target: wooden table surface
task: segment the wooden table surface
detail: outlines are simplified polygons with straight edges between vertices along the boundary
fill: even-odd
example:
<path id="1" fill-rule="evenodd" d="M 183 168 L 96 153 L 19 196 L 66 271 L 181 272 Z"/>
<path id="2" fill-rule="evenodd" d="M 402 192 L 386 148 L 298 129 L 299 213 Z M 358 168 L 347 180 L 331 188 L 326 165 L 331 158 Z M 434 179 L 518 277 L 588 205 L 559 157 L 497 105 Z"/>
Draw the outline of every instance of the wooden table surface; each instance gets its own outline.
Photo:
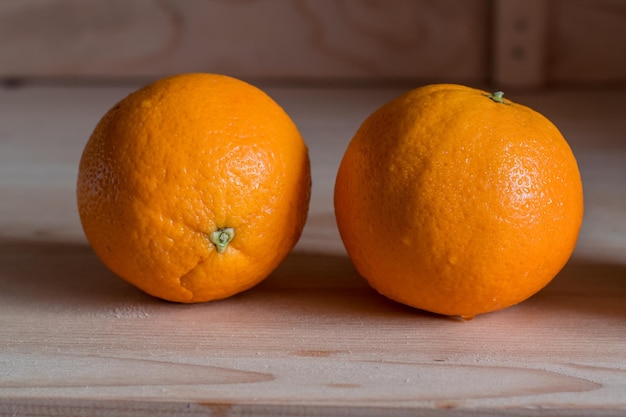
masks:
<path id="1" fill-rule="evenodd" d="M 509 98 L 536 108 L 554 121 L 568 138 L 578 158 L 585 188 L 586 213 L 577 249 L 569 264 L 547 288 L 521 305 L 466 321 L 435 316 L 391 302 L 371 290 L 355 272 L 339 240 L 331 208 L 335 172 L 347 143 L 364 117 L 401 90 L 344 88 L 326 89 L 267 88 L 268 92 L 294 117 L 310 147 L 314 182 L 309 221 L 298 247 L 269 279 L 250 291 L 220 302 L 184 306 L 151 298 L 118 279 L 99 262 L 84 239 L 76 212 L 74 190 L 78 159 L 85 142 L 101 114 L 136 86 L 26 86 L 0 89 L 0 415 L 15 416 L 254 416 L 379 416 L 440 415 L 567 416 L 626 415 L 626 91 L 563 91 L 507 94 Z"/>

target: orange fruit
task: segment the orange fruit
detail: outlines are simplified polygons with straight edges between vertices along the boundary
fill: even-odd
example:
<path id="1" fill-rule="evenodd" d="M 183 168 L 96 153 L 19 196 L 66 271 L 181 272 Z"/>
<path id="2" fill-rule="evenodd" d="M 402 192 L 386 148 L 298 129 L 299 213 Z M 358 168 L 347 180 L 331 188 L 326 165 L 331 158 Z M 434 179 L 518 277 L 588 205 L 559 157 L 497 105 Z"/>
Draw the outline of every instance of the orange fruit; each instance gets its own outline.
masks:
<path id="1" fill-rule="evenodd" d="M 439 314 L 468 318 L 514 305 L 530 297 L 550 282 L 568 260 L 574 250 L 583 216 L 582 184 L 576 160 L 568 144 L 555 126 L 538 112 L 504 98 L 501 93 L 491 93 L 459 85 L 436 84 L 412 90 L 382 106 L 364 121 L 349 144 L 337 173 L 334 198 L 337 225 L 347 252 L 359 273 L 381 294 L 404 304 Z"/>
<path id="2" fill-rule="evenodd" d="M 293 248 L 300 236 L 307 216 L 311 182 L 308 150 L 297 128 L 282 108 L 261 90 L 243 81 L 222 75 L 196 73 L 178 75 L 158 80 L 127 96 L 106 113 L 96 126 L 84 149 L 80 162 L 77 184 L 77 204 L 84 233 L 98 257 L 116 274 L 153 296 L 176 302 L 199 302 L 225 298 L 252 287 L 270 274 Z"/>

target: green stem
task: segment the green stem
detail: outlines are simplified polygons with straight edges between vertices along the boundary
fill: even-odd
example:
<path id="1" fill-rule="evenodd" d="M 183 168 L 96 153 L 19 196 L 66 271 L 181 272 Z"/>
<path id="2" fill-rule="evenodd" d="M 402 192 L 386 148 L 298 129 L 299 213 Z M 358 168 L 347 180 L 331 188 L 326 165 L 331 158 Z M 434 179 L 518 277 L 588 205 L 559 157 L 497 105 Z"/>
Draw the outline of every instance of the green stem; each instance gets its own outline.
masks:
<path id="1" fill-rule="evenodd" d="M 489 94 L 486 96 L 496 103 L 507 104 L 509 104 L 504 101 L 504 92 L 502 91 L 498 91 L 491 94 Z"/>
<path id="2" fill-rule="evenodd" d="M 234 228 L 229 227 L 217 229 L 209 235 L 209 241 L 214 244 L 218 253 L 223 253 L 226 249 L 231 240 L 234 238 L 235 233 Z"/>

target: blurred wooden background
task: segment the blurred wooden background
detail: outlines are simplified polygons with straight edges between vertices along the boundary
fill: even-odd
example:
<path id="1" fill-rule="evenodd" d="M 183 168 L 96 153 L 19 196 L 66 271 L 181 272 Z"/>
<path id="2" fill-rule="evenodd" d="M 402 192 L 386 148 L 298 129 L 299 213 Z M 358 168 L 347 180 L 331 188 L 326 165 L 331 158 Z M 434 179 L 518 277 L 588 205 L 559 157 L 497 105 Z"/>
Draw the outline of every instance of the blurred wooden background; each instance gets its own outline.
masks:
<path id="1" fill-rule="evenodd" d="M 7 80 L 24 79 L 95 79 L 154 77 L 178 72 L 199 71 L 219 72 L 254 80 L 307 83 L 344 82 L 383 82 L 401 80 L 444 81 L 530 87 L 574 85 L 626 85 L 626 1 L 622 0 L 1 0 L 0 5 L 0 78 Z"/>

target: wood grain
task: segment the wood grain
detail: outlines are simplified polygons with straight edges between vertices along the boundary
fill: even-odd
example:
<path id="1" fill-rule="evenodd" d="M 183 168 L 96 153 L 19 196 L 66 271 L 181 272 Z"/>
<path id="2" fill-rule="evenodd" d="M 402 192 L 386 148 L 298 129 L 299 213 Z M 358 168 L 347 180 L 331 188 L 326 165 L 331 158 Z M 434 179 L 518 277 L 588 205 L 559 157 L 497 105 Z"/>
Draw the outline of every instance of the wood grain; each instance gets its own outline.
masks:
<path id="1" fill-rule="evenodd" d="M 435 78 L 463 80 L 483 80 L 486 73 L 486 0 L 456 1 L 396 0 L 391 8 L 386 0 L 302 0 L 286 2 L 279 0 L 234 1 L 168 0 L 129 1 L 123 0 L 60 0 L 50 1 L 24 0 L 0 3 L 0 77 L 86 77 L 137 76 L 152 77 L 175 72 L 202 71 L 221 72 L 245 78 L 295 79 L 395 78 Z"/>
<path id="2" fill-rule="evenodd" d="M 533 106 L 554 120 L 570 142 L 580 164 L 586 195 L 585 219 L 577 250 L 568 265 L 548 287 L 521 305 L 466 321 L 430 314 L 395 303 L 375 293 L 355 271 L 340 243 L 332 214 L 332 186 L 339 159 L 357 126 L 368 113 L 401 91 L 378 89 L 267 89 L 297 122 L 310 148 L 314 183 L 310 218 L 298 248 L 263 284 L 224 301 L 192 305 L 169 303 L 152 298 L 120 280 L 101 264 L 83 238 L 75 208 L 74 187 L 77 163 L 82 147 L 100 115 L 132 87 L 26 87 L 0 90 L 0 411 L 0 415 L 61 416 L 277 416 L 407 416 L 412 415 L 501 416 L 617 416 L 626 414 L 626 229 L 624 225 L 626 185 L 626 150 L 622 132 L 626 130 L 624 91 L 587 91 L 510 94 L 511 99 Z"/>
<path id="3" fill-rule="evenodd" d="M 535 87 L 574 84 L 624 84 L 626 80 L 626 54 L 623 40 L 626 36 L 626 6 L 622 0 L 472 0 L 460 1 L 396 0 L 391 3 L 385 0 L 299 0 L 287 2 L 279 0 L 131 0 L 23 0 L 0 2 L 0 78 L 88 79 L 150 78 L 178 72 L 200 71 L 221 72 L 248 79 L 315 83 L 344 80 L 377 82 L 395 80 L 445 81 L 523 87 Z"/>
<path id="4" fill-rule="evenodd" d="M 622 395 L 626 372 L 620 365 L 626 345 L 620 334 L 607 334 L 607 329 L 626 330 L 624 267 L 573 262 L 553 284 L 530 301 L 506 311 L 464 322 L 422 313 L 388 302 L 364 285 L 345 257 L 296 253 L 291 256 L 270 279 L 257 288 L 227 301 L 202 305 L 186 306 L 159 302 L 127 286 L 103 268 L 85 245 L 14 243 L 3 247 L 2 270 L 18 270 L 11 283 L 3 282 L 2 380 L 0 387 L 1 403 L 16 406 L 47 399 L 47 407 L 56 406 L 58 400 L 109 400 L 106 406 L 114 410 L 130 402 L 159 401 L 201 404 L 236 404 L 244 408 L 262 404 L 290 406 L 298 412 L 318 406 L 343 406 L 349 415 L 360 415 L 360 407 L 387 407 L 391 410 L 451 408 L 456 409 L 515 407 L 553 407 L 596 411 L 606 407 L 615 410 L 625 406 Z M 41 269 L 54 272 L 33 278 Z M 9 409 L 1 405 L 0 413 Z"/>

